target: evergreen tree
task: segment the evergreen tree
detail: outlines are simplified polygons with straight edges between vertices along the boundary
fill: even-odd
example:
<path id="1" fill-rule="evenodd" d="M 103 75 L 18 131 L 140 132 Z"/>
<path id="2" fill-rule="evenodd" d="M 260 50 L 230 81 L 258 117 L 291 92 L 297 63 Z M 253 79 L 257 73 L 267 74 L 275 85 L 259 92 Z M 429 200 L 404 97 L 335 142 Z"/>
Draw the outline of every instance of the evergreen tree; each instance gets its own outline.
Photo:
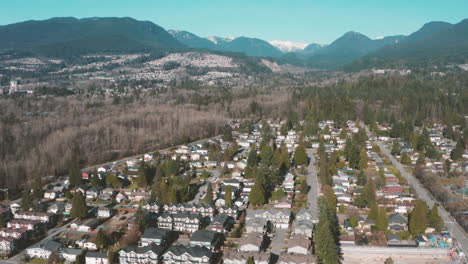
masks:
<path id="1" fill-rule="evenodd" d="M 261 149 L 260 156 L 261 164 L 267 167 L 272 165 L 274 154 L 273 150 L 270 145 L 266 145 Z"/>
<path id="2" fill-rule="evenodd" d="M 213 191 L 212 187 L 210 183 L 206 183 L 208 184 L 205 197 L 204 196 L 203 202 L 206 204 L 211 205 L 213 202 Z"/>
<path id="3" fill-rule="evenodd" d="M 327 222 L 323 222 L 325 223 L 321 223 L 317 229 L 316 242 L 316 253 L 320 263 L 327 264 L 333 264 L 340 263 L 339 255 L 338 255 L 336 243 L 330 228 L 330 224 Z"/>
<path id="4" fill-rule="evenodd" d="M 427 227 L 427 205 L 423 202 L 419 200 L 417 200 L 415 206 L 410 214 L 409 221 L 409 231 L 414 235 L 418 235 L 424 233 Z"/>
<path id="5" fill-rule="evenodd" d="M 377 219 L 379 212 L 379 208 L 376 202 L 374 202 L 370 207 L 369 214 L 368 212 L 368 217 L 367 217 L 368 219 L 377 220 Z"/>
<path id="6" fill-rule="evenodd" d="M 376 202 L 375 186 L 371 176 L 368 180 L 362 191 L 362 196 L 366 206 L 369 207 Z"/>
<path id="7" fill-rule="evenodd" d="M 383 231 L 387 230 L 388 226 L 388 217 L 386 211 L 387 210 L 383 207 L 382 207 L 378 209 L 378 213 L 375 226 L 378 230 Z"/>
<path id="8" fill-rule="evenodd" d="M 337 203 L 337 199 L 333 190 L 330 186 L 329 188 L 326 189 L 325 195 L 327 202 L 328 208 L 332 208 L 332 209 L 336 210 Z"/>
<path id="9" fill-rule="evenodd" d="M 367 176 L 365 175 L 364 170 L 363 170 L 359 171 L 359 172 L 357 176 L 356 184 L 362 186 L 366 184 L 367 180 Z"/>
<path id="10" fill-rule="evenodd" d="M 71 216 L 73 218 L 78 218 L 83 219 L 87 216 L 88 212 L 88 210 L 85 199 L 84 195 L 79 191 L 76 191 L 73 197 L 72 203 Z"/>
<path id="11" fill-rule="evenodd" d="M 410 156 L 405 152 L 401 157 L 401 163 L 406 165 L 410 165 L 412 161 L 411 160 Z"/>
<path id="12" fill-rule="evenodd" d="M 256 146 L 254 145 L 253 144 L 250 148 L 249 154 L 248 156 L 247 163 L 248 167 L 252 167 L 251 168 L 256 166 L 258 161 Z"/>
<path id="13" fill-rule="evenodd" d="M 135 222 L 138 227 L 139 231 L 142 232 L 145 230 L 148 225 L 148 216 L 145 211 L 144 212 L 140 206 L 137 211 L 134 216 L 135 216 Z"/>
<path id="14" fill-rule="evenodd" d="M 22 192 L 21 201 L 21 202 L 20 206 L 23 211 L 26 211 L 30 209 L 33 205 L 33 197 L 32 197 L 30 189 L 27 189 Z"/>
<path id="15" fill-rule="evenodd" d="M 454 161 L 461 160 L 462 157 L 465 149 L 465 145 L 464 144 L 463 139 L 459 139 L 457 142 L 455 149 L 453 149 L 451 153 L 451 157 Z"/>
<path id="16" fill-rule="evenodd" d="M 223 132 L 223 137 L 222 135 L 223 140 L 229 142 L 233 141 L 232 129 L 230 125 L 226 124 L 224 127 Z"/>
<path id="17" fill-rule="evenodd" d="M 72 164 L 74 165 L 69 169 L 69 181 L 72 186 L 77 186 L 81 184 L 82 182 L 82 177 L 79 169 L 77 165 L 76 164 Z"/>
<path id="18" fill-rule="evenodd" d="M 98 249 L 102 250 L 107 248 L 109 244 L 109 243 L 108 239 L 106 235 L 102 230 L 103 229 L 99 229 L 99 230 L 96 237 L 95 242 L 96 245 Z"/>
<path id="19" fill-rule="evenodd" d="M 401 151 L 401 146 L 398 140 L 394 139 L 396 140 L 393 140 L 393 146 L 392 144 L 391 154 L 394 155 L 400 155 Z"/>
<path id="20" fill-rule="evenodd" d="M 438 205 L 436 204 L 435 203 L 433 207 L 429 212 L 429 217 L 428 215 L 430 227 L 431 225 L 437 232 L 441 232 L 443 230 L 444 226 L 444 222 L 442 218 L 440 216 L 438 212 Z"/>
<path id="21" fill-rule="evenodd" d="M 295 162 L 296 166 L 307 165 L 308 161 L 308 157 L 306 152 L 305 147 L 303 144 L 300 144 L 296 149 L 294 153 L 294 164 Z"/>
<path id="22" fill-rule="evenodd" d="M 229 185 L 225 187 L 225 205 L 228 206 L 232 206 L 232 187 Z"/>
<path id="23" fill-rule="evenodd" d="M 363 146 L 360 151 L 359 158 L 359 169 L 362 170 L 367 169 L 368 165 L 368 159 L 367 155 L 366 148 Z"/>
<path id="24" fill-rule="evenodd" d="M 262 205 L 266 203 L 267 202 L 266 197 L 265 191 L 262 185 L 257 181 L 253 186 L 251 191 L 249 195 L 249 201 L 254 205 Z"/>
<path id="25" fill-rule="evenodd" d="M 255 262 L 253 256 L 249 256 L 247 259 L 246 264 L 255 264 Z"/>

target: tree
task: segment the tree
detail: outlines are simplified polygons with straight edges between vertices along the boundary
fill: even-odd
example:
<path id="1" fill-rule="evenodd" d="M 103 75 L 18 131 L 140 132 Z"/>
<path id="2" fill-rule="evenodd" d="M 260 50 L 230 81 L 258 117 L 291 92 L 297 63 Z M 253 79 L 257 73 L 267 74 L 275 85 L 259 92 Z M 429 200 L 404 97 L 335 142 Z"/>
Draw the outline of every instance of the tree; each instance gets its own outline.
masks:
<path id="1" fill-rule="evenodd" d="M 455 149 L 452 150 L 451 154 L 451 158 L 456 161 L 457 160 L 461 160 L 465 147 L 463 140 L 464 139 L 459 139 L 457 142 Z"/>
<path id="2" fill-rule="evenodd" d="M 213 202 L 213 191 L 212 187 L 210 183 L 206 183 L 208 184 L 205 197 L 204 196 L 203 202 L 206 204 L 211 205 Z"/>
<path id="3" fill-rule="evenodd" d="M 82 182 L 82 177 L 79 169 L 77 165 L 75 163 L 69 170 L 69 181 L 72 186 L 77 186 L 81 184 Z"/>
<path id="4" fill-rule="evenodd" d="M 148 225 L 148 216 L 146 212 L 141 209 L 143 208 L 139 207 L 137 211 L 134 216 L 135 216 L 135 222 L 138 227 L 139 231 L 143 232 L 146 228 Z"/>
<path id="5" fill-rule="evenodd" d="M 399 155 L 401 152 L 401 146 L 398 140 L 394 139 L 396 140 L 393 140 L 393 146 L 392 144 L 391 154 L 394 155 Z"/>
<path id="6" fill-rule="evenodd" d="M 87 251 L 83 250 L 80 255 L 77 255 L 75 260 L 75 264 L 85 264 L 86 262 L 86 257 L 85 259 L 86 252 Z"/>
<path id="7" fill-rule="evenodd" d="M 362 170 L 358 173 L 357 177 L 356 184 L 361 186 L 365 185 L 367 181 L 367 177 L 364 172 L 364 170 Z"/>
<path id="8" fill-rule="evenodd" d="M 100 229 L 99 230 L 96 236 L 95 243 L 98 248 L 98 249 L 103 250 L 101 249 L 106 249 L 108 247 L 109 243 L 108 237 L 106 235 L 103 231 L 104 230 Z"/>
<path id="9" fill-rule="evenodd" d="M 228 206 L 232 206 L 232 187 L 229 185 L 225 187 L 225 205 Z"/>
<path id="10" fill-rule="evenodd" d="M 376 202 L 375 202 L 371 205 L 368 215 L 368 219 L 377 220 L 377 219 L 379 212 L 379 208 Z"/>
<path id="11" fill-rule="evenodd" d="M 305 146 L 302 144 L 301 144 L 295 149 L 294 156 L 294 164 L 295 162 L 296 166 L 307 165 L 308 161 L 308 158 L 306 153 Z"/>
<path id="12" fill-rule="evenodd" d="M 388 218 L 385 207 L 382 207 L 378 209 L 378 213 L 375 226 L 378 230 L 383 231 L 387 230 L 388 226 Z"/>
<path id="13" fill-rule="evenodd" d="M 249 256 L 247 259 L 246 264 L 255 264 L 255 262 L 253 256 Z"/>
<path id="14" fill-rule="evenodd" d="M 367 168 L 368 166 L 368 159 L 367 155 L 366 148 L 363 146 L 360 151 L 359 158 L 359 169 L 362 170 Z"/>
<path id="15" fill-rule="evenodd" d="M 248 167 L 252 167 L 251 168 L 256 166 L 258 161 L 256 146 L 254 145 L 253 144 L 250 148 L 249 154 L 248 156 L 247 163 Z"/>
<path id="16" fill-rule="evenodd" d="M 394 262 L 392 258 L 390 257 L 389 257 L 385 260 L 384 264 L 394 264 Z"/>
<path id="17" fill-rule="evenodd" d="M 309 185 L 308 185 L 306 180 L 302 180 L 300 184 L 300 190 L 301 194 L 307 194 L 309 190 Z"/>
<path id="18" fill-rule="evenodd" d="M 415 206 L 410 214 L 409 219 L 409 231 L 414 235 L 418 235 L 424 233 L 427 227 L 427 206 L 423 201 L 417 200 Z"/>
<path id="19" fill-rule="evenodd" d="M 429 222 L 430 226 L 431 226 L 436 229 L 437 232 L 441 232 L 443 230 L 444 226 L 444 222 L 442 218 L 440 216 L 438 212 L 438 205 L 436 204 L 435 203 L 433 207 L 429 212 L 429 216 L 428 214 Z"/>
<path id="20" fill-rule="evenodd" d="M 22 192 L 21 201 L 21 205 L 20 205 L 22 210 L 25 211 L 30 209 L 33 205 L 33 197 L 32 197 L 30 189 L 27 189 Z"/>
<path id="21" fill-rule="evenodd" d="M 76 191 L 73 197 L 72 203 L 71 216 L 71 217 L 75 218 L 79 218 L 82 219 L 86 217 L 88 213 L 88 209 L 86 203 L 85 198 L 82 192 L 78 191 Z"/>
<path id="22" fill-rule="evenodd" d="M 412 161 L 411 160 L 410 156 L 405 152 L 401 157 L 401 163 L 406 165 L 410 165 Z"/>
<path id="23" fill-rule="evenodd" d="M 337 199 L 335 194 L 332 188 L 330 187 L 331 188 L 327 188 L 325 193 L 326 201 L 327 199 L 328 208 L 332 208 L 336 210 L 337 203 Z"/>
<path id="24" fill-rule="evenodd" d="M 226 124 L 224 127 L 223 132 L 223 137 L 222 137 L 224 141 L 230 142 L 233 141 L 232 129 L 230 125 Z"/>
<path id="25" fill-rule="evenodd" d="M 113 187 L 114 188 L 120 188 L 121 186 L 121 182 L 118 177 L 117 175 L 113 174 L 108 174 L 105 179 L 106 185 L 109 185 Z"/>
<path id="26" fill-rule="evenodd" d="M 323 222 L 325 223 L 320 224 L 317 230 L 316 241 L 316 250 L 317 256 L 321 263 L 326 264 L 333 264 L 340 263 L 339 257 L 336 244 L 328 222 Z"/>
<path id="27" fill-rule="evenodd" d="M 262 185 L 257 181 L 253 186 L 251 191 L 249 195 L 249 201 L 254 205 L 262 205 L 266 203 L 266 196 L 265 191 Z"/>

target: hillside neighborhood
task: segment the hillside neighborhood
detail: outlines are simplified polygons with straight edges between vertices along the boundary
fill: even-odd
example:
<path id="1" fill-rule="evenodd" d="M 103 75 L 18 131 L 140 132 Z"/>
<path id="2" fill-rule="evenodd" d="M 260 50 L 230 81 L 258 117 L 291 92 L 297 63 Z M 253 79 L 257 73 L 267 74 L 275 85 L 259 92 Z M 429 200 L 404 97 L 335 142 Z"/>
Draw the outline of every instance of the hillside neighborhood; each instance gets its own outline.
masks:
<path id="1" fill-rule="evenodd" d="M 3 200 L 1 207 L 0 251 L 6 263 L 78 263 L 95 264 L 118 263 L 277 263 L 282 264 L 317 263 L 317 258 L 344 259 L 343 263 L 354 263 L 355 258 L 369 258 L 370 263 L 377 263 L 371 250 L 384 248 L 388 257 L 396 260 L 419 256 L 420 260 L 436 258 L 439 262 L 465 259 L 466 239 L 455 235 L 447 228 L 441 215 L 444 205 L 430 204 L 414 190 L 412 184 L 390 160 L 381 147 L 393 149 L 391 154 L 412 170 L 411 164 L 418 164 L 431 173 L 452 173 L 451 178 L 467 174 L 468 153 L 457 153 L 457 144 L 444 136 L 444 129 L 440 126 L 420 130 L 420 139 L 429 138 L 419 147 L 433 149 L 439 154 L 432 157 L 422 157 L 402 138 L 392 137 L 394 128 L 374 123 L 368 130 L 360 122 L 348 121 L 342 125 L 332 120 L 314 122 L 309 119 L 305 121 L 250 120 L 231 120 L 219 136 L 85 169 L 75 168 L 66 179 L 56 179 L 23 192 L 18 200 Z M 466 208 L 453 211 L 462 227 L 466 228 Z M 448 186 L 449 197 L 467 191 Z M 341 244 L 341 256 L 334 250 Z M 449 165 L 440 160 L 452 159 Z M 448 198 L 443 204 L 454 203 Z"/>

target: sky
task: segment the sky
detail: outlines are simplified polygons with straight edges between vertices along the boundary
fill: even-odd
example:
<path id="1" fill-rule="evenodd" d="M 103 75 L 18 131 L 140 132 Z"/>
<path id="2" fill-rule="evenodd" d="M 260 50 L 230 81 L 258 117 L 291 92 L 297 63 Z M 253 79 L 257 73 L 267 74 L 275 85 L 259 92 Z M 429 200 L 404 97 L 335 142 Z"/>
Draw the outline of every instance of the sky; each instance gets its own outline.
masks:
<path id="1" fill-rule="evenodd" d="M 4 25 L 29 20 L 41 20 L 53 17 L 67 17 L 71 16 L 79 18 L 94 17 L 130 17 L 140 20 L 149 20 L 166 29 L 186 30 L 203 37 L 212 36 L 243 36 L 260 38 L 268 41 L 277 40 L 287 40 L 296 42 L 328 44 L 348 31 L 357 31 L 371 38 L 402 34 L 407 35 L 417 30 L 424 24 L 431 21 L 442 21 L 456 23 L 468 17 L 468 0 L 463 0 L 0 0 L 0 25 Z"/>

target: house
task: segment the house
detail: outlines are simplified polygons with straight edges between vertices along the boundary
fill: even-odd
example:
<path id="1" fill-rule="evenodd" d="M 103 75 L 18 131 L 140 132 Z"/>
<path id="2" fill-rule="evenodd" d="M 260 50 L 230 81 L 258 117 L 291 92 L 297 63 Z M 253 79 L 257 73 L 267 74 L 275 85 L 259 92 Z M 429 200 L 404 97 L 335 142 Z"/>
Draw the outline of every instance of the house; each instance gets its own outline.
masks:
<path id="1" fill-rule="evenodd" d="M 97 186 L 91 188 L 86 191 L 86 199 L 93 199 L 98 198 L 98 197 L 101 193 L 102 192 L 102 188 Z"/>
<path id="2" fill-rule="evenodd" d="M 18 239 L 11 237 L 1 237 L 0 240 L 0 256 L 5 257 L 9 256 L 10 255 L 15 252 L 18 247 Z"/>
<path id="3" fill-rule="evenodd" d="M 247 219 L 245 225 L 246 229 L 246 233 L 252 233 L 254 232 L 259 233 L 263 233 L 266 229 L 267 224 L 267 220 L 262 218 L 253 218 L 251 219 Z"/>
<path id="4" fill-rule="evenodd" d="M 99 207 L 97 213 L 97 217 L 100 218 L 108 218 L 112 216 L 113 214 L 113 210 L 111 208 L 107 207 Z"/>
<path id="5" fill-rule="evenodd" d="M 51 222 L 53 219 L 54 214 L 52 213 L 37 212 L 29 211 L 17 211 L 14 213 L 14 217 L 15 219 L 32 220 L 37 220 L 42 222 L 45 223 Z"/>
<path id="6" fill-rule="evenodd" d="M 312 264 L 317 263 L 315 257 L 310 254 L 306 255 L 291 254 L 283 253 L 282 255 L 281 253 L 278 259 L 277 264 Z"/>
<path id="7" fill-rule="evenodd" d="M 27 220 L 17 219 L 13 219 L 7 223 L 7 228 L 17 229 L 32 230 L 37 231 L 42 230 L 43 223 L 41 221 L 37 220 Z"/>
<path id="8" fill-rule="evenodd" d="M 314 223 L 309 220 L 302 219 L 302 220 L 295 221 L 292 226 L 292 234 L 295 235 L 304 235 L 308 237 L 312 237 L 313 230 L 314 228 Z"/>
<path id="9" fill-rule="evenodd" d="M 398 232 L 406 230 L 408 230 L 408 218 L 403 215 L 399 213 L 395 213 L 395 214 L 390 215 L 388 219 L 388 227 L 391 231 Z"/>
<path id="10" fill-rule="evenodd" d="M 62 258 L 66 261 L 70 262 L 74 262 L 76 261 L 76 257 L 80 255 L 82 253 L 82 249 L 68 248 L 63 248 L 63 247 L 59 249 L 59 252 Z"/>
<path id="11" fill-rule="evenodd" d="M 248 252 L 259 252 L 262 250 L 263 246 L 263 234 L 261 233 L 250 233 L 246 236 L 239 240 L 239 251 Z"/>
<path id="12" fill-rule="evenodd" d="M 230 206 L 222 206 L 217 209 L 217 210 L 219 214 L 225 214 L 235 219 L 237 219 L 237 218 L 239 214 L 239 208 L 236 206 L 228 207 Z"/>
<path id="13" fill-rule="evenodd" d="M 62 202 L 57 202 L 48 207 L 47 211 L 48 213 L 57 214 L 62 214 L 65 210 L 65 204 Z"/>
<path id="14" fill-rule="evenodd" d="M 208 226 L 207 229 L 221 233 L 225 233 L 230 231 L 235 221 L 232 217 L 226 214 L 220 214 L 216 215 Z"/>
<path id="15" fill-rule="evenodd" d="M 132 247 L 127 247 L 119 251 L 119 264 L 139 264 L 154 263 L 158 263 L 164 248 L 158 245 L 154 244 L 149 244 L 142 247 L 138 247 L 130 246 Z"/>
<path id="16" fill-rule="evenodd" d="M 44 192 L 44 199 L 53 200 L 57 198 L 58 198 L 58 193 L 56 191 L 52 190 L 48 190 Z"/>
<path id="17" fill-rule="evenodd" d="M 29 231 L 25 229 L 15 229 L 7 228 L 4 228 L 0 229 L 0 237 L 10 238 L 19 239 L 17 240 L 23 239 L 27 239 Z"/>
<path id="18" fill-rule="evenodd" d="M 151 227 L 147 228 L 146 228 L 143 234 L 140 239 L 139 246 L 142 247 L 148 246 L 148 245 L 152 244 L 159 245 L 157 246 L 166 244 L 166 242 L 170 240 L 170 237 L 171 231 L 167 229 L 162 228 L 158 228 Z"/>
<path id="19" fill-rule="evenodd" d="M 99 226 L 99 223 L 97 219 L 88 219 L 83 222 L 76 222 L 71 224 L 70 227 L 70 228 L 75 229 L 80 232 L 86 232 L 88 233 L 95 229 Z"/>
<path id="20" fill-rule="evenodd" d="M 271 222 L 275 228 L 286 229 L 289 227 L 291 212 L 289 209 L 282 209 L 284 210 L 272 208 L 274 209 L 262 210 L 248 210 L 247 213 L 247 221 L 248 219 L 257 218 L 262 218 L 266 220 Z"/>
<path id="21" fill-rule="evenodd" d="M 190 239 L 190 246 L 194 247 L 197 246 L 202 246 L 212 250 L 216 249 L 223 241 L 223 234 L 214 231 L 206 230 L 198 230 L 193 233 L 191 238 Z"/>
<path id="22" fill-rule="evenodd" d="M 160 204 L 158 202 L 154 202 L 152 203 L 146 203 L 143 207 L 143 209 L 148 210 L 146 211 L 152 212 L 157 214 L 159 213 L 161 208 L 162 208 Z"/>
<path id="23" fill-rule="evenodd" d="M 175 231 L 185 232 L 188 233 L 192 233 L 200 229 L 201 223 L 201 216 L 198 214 L 193 214 L 185 212 L 181 212 L 176 214 L 172 216 L 174 223 L 173 227 Z"/>
<path id="24" fill-rule="evenodd" d="M 26 249 L 26 254 L 29 258 L 33 258 L 48 259 L 52 253 L 59 251 L 57 250 L 63 245 L 55 240 L 49 239 L 48 240 L 42 241 Z"/>
<path id="25" fill-rule="evenodd" d="M 100 199 L 105 200 L 103 201 L 111 200 L 115 192 L 116 191 L 112 188 L 105 188 L 105 190 L 104 188 L 99 196 Z"/>
<path id="26" fill-rule="evenodd" d="M 116 198 L 115 198 L 117 202 L 117 203 L 121 203 L 125 201 L 129 200 L 129 198 L 125 192 L 124 191 L 120 191 L 116 196 Z"/>
<path id="27" fill-rule="evenodd" d="M 303 220 L 312 221 L 312 213 L 306 209 L 302 207 L 296 215 L 296 220 L 298 221 Z"/>
<path id="28" fill-rule="evenodd" d="M 246 260 L 250 257 L 254 257 L 255 264 L 269 264 L 270 262 L 270 255 L 272 255 L 268 252 L 240 252 L 236 250 L 226 250 L 223 255 L 223 263 L 226 264 L 244 264 L 248 261 Z"/>
<path id="29" fill-rule="evenodd" d="M 169 230 L 173 230 L 174 223 L 174 219 L 172 217 L 169 213 L 162 213 L 158 218 L 158 223 L 157 223 L 159 228 L 167 229 Z"/>
<path id="30" fill-rule="evenodd" d="M 211 263 L 213 257 L 213 253 L 209 249 L 205 247 L 187 247 L 183 245 L 174 245 L 169 247 L 166 253 L 163 254 L 163 263 L 168 264 L 184 263 L 185 264 L 206 264 Z"/>
<path id="31" fill-rule="evenodd" d="M 295 254 L 306 255 L 310 253 L 310 251 L 311 241 L 309 237 L 302 235 L 294 235 L 286 242 L 287 246 L 287 252 L 290 254 Z"/>
<path id="32" fill-rule="evenodd" d="M 108 257 L 106 252 L 102 252 L 88 251 L 85 256 L 86 264 L 108 264 Z"/>

